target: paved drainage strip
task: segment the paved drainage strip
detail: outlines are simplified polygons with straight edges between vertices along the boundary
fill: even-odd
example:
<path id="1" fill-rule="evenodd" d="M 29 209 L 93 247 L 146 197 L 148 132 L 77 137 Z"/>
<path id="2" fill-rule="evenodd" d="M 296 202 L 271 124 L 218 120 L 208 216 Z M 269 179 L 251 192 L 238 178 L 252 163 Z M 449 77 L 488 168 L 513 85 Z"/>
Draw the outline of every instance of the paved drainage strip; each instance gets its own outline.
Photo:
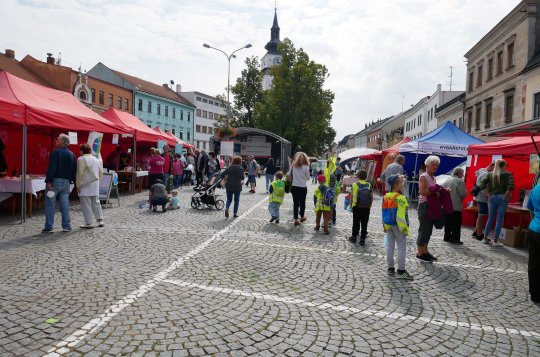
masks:
<path id="1" fill-rule="evenodd" d="M 229 238 L 229 241 L 237 243 L 257 245 L 278 248 L 313 251 L 323 253 L 347 255 L 356 255 L 372 257 L 382 259 L 386 259 L 386 255 L 384 255 L 373 253 L 367 253 L 348 251 L 340 251 L 329 249 L 297 246 L 282 244 L 276 244 L 260 242 L 256 242 L 236 239 L 231 241 Z M 494 268 L 476 265 L 442 262 L 434 262 L 433 264 L 437 265 L 452 266 L 452 267 L 465 268 L 477 269 L 507 273 L 526 274 L 528 271 L 524 271 L 512 269 L 504 269 Z M 415 259 L 406 258 L 409 263 L 416 263 L 425 265 L 426 263 L 419 262 Z"/>
<path id="2" fill-rule="evenodd" d="M 384 319 L 404 320 L 416 323 L 426 323 L 439 326 L 463 328 L 467 329 L 507 335 L 519 335 L 527 337 L 540 337 L 540 333 L 512 328 L 506 328 L 501 326 L 497 327 L 487 325 L 456 321 L 452 320 L 432 319 L 427 317 L 407 315 L 395 312 L 390 312 L 382 310 L 364 310 L 342 305 L 335 305 L 328 303 L 316 303 L 290 297 L 283 297 L 275 295 L 250 292 L 234 289 L 203 285 L 180 280 L 163 279 L 163 282 L 173 284 L 182 287 L 191 288 L 225 294 L 226 295 L 234 295 L 263 300 L 295 305 L 322 310 L 331 310 L 339 312 L 347 312 L 353 314 L 358 314 L 377 317 Z"/>

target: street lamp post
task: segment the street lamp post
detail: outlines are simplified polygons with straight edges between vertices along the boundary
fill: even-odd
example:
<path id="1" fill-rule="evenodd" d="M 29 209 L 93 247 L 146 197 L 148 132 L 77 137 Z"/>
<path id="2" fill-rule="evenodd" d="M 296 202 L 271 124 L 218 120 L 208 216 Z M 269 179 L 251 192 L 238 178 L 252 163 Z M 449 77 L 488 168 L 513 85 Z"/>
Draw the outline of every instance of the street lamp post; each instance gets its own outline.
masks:
<path id="1" fill-rule="evenodd" d="M 203 47 L 211 49 L 213 49 L 222 53 L 225 55 L 228 61 L 228 74 L 227 95 L 227 126 L 230 126 L 230 111 L 231 113 L 230 106 L 230 69 L 231 59 L 235 57 L 234 54 L 239 51 L 243 49 L 252 47 L 252 45 L 248 44 L 236 50 L 229 54 L 222 50 L 211 46 L 205 43 L 204 42 Z"/>

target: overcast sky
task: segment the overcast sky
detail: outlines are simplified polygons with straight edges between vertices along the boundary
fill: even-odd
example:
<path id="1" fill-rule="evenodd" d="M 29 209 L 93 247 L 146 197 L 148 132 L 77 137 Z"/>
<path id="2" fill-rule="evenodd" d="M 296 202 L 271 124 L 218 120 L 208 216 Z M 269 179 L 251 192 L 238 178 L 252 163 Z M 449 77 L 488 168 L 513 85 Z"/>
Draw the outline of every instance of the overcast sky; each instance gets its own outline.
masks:
<path id="1" fill-rule="evenodd" d="M 465 65 L 463 55 L 511 10 L 519 2 L 515 0 L 282 0 L 278 2 L 278 16 L 282 39 L 286 37 L 305 50 L 312 59 L 327 66 L 331 73 L 326 86 L 335 93 L 332 124 L 338 134 L 337 139 L 360 130 L 366 122 L 401 112 L 403 96 L 405 108 L 435 91 L 438 82 L 448 91 L 450 66 L 454 67 L 454 90 L 463 90 L 465 85 Z M 230 67 L 232 84 L 242 69 L 244 57 L 254 55 L 261 57 L 265 54 L 264 46 L 269 39 L 274 10 L 273 0 L 27 0 L 3 0 L 0 31 L 4 48 L 14 49 L 18 60 L 29 54 L 44 61 L 47 53 L 62 54 L 62 65 L 89 70 L 99 61 L 112 68 L 161 84 L 173 80 L 187 91 L 195 90 L 213 95 L 225 92 L 227 77 L 227 63 L 224 54 L 201 47 L 205 42 L 229 52 L 251 42 L 254 47 L 241 51 Z"/>

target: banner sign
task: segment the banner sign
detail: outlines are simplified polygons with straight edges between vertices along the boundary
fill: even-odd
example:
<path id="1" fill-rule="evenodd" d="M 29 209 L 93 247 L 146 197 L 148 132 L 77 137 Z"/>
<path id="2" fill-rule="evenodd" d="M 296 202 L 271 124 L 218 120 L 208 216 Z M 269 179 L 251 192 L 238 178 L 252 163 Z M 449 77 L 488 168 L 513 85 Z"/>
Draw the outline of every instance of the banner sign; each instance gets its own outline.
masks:
<path id="1" fill-rule="evenodd" d="M 95 132 L 90 132 L 88 138 L 88 145 L 92 148 L 92 152 L 94 156 L 98 157 L 100 153 L 101 146 L 103 137 L 103 133 Z"/>
<path id="2" fill-rule="evenodd" d="M 258 157 L 271 157 L 271 149 L 272 143 L 262 142 L 255 141 L 257 142 L 251 142 L 241 142 L 241 148 L 240 153 L 242 156 L 246 155 L 250 155 Z"/>
<path id="3" fill-rule="evenodd" d="M 432 142 L 418 142 L 419 150 L 430 154 L 439 155 L 457 156 L 461 156 L 465 157 L 467 154 L 468 145 L 452 144 L 444 144 Z"/>
<path id="4" fill-rule="evenodd" d="M 234 154 L 234 141 L 221 141 L 221 146 L 220 155 L 223 156 L 233 156 Z"/>
<path id="5" fill-rule="evenodd" d="M 530 174 L 535 174 L 539 171 L 540 165 L 540 160 L 538 155 L 536 154 L 530 154 L 529 175 Z"/>

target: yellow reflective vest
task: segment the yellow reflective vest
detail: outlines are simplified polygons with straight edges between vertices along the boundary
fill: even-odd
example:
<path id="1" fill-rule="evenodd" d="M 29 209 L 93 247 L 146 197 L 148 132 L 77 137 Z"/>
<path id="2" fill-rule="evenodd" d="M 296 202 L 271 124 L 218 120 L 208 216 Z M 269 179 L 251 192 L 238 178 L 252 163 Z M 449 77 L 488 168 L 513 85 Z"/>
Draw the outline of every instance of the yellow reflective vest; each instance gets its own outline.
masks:
<path id="1" fill-rule="evenodd" d="M 330 177 L 334 174 L 335 174 L 337 168 L 336 163 L 336 158 L 334 157 L 330 157 L 327 162 L 324 168 L 324 175 L 326 179 L 325 184 L 328 187 L 330 183 Z"/>
<path id="2" fill-rule="evenodd" d="M 276 202 L 277 203 L 282 204 L 285 193 L 285 182 L 281 180 L 274 180 L 271 185 L 272 187 L 272 192 L 270 193 L 269 200 L 270 203 Z"/>
<path id="3" fill-rule="evenodd" d="M 331 206 L 327 206 L 323 204 L 324 196 L 325 189 L 329 189 L 324 185 L 319 185 L 319 186 L 314 192 L 314 204 L 315 212 L 322 211 L 331 211 Z"/>
<path id="4" fill-rule="evenodd" d="M 396 192 L 388 192 L 384 197 L 383 204 L 385 200 L 391 201 L 397 195 L 399 196 L 394 199 L 397 205 L 397 213 L 395 217 L 396 219 L 397 225 L 399 229 L 404 235 L 409 236 L 410 234 L 410 230 L 408 222 L 408 202 L 406 197 Z M 387 224 L 383 224 L 385 230 L 389 230 L 391 226 Z"/>

